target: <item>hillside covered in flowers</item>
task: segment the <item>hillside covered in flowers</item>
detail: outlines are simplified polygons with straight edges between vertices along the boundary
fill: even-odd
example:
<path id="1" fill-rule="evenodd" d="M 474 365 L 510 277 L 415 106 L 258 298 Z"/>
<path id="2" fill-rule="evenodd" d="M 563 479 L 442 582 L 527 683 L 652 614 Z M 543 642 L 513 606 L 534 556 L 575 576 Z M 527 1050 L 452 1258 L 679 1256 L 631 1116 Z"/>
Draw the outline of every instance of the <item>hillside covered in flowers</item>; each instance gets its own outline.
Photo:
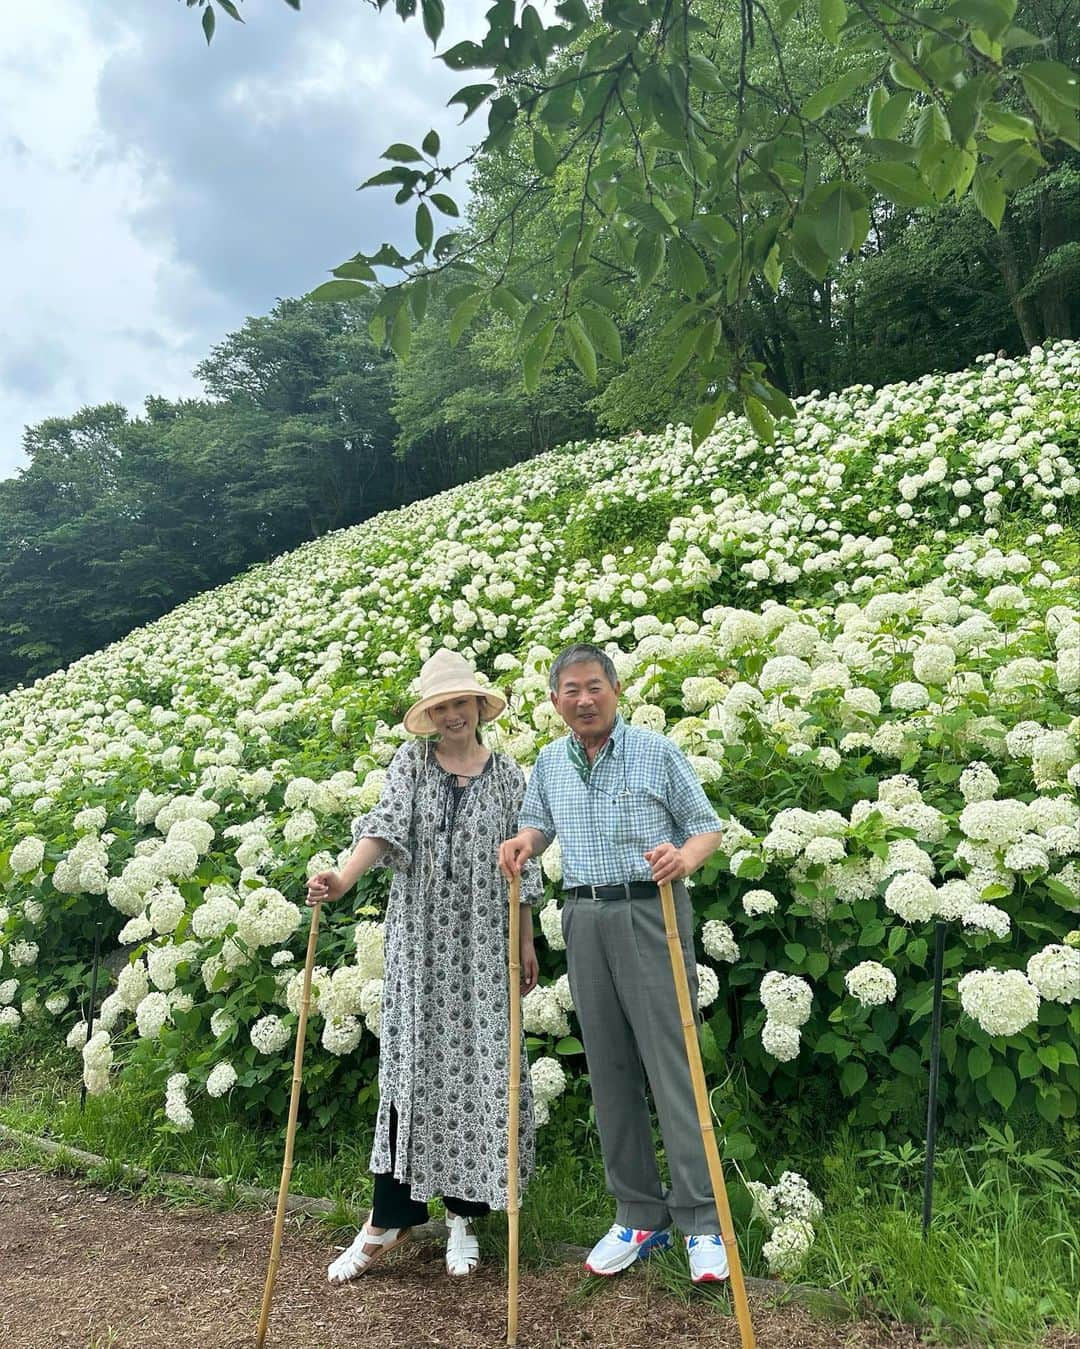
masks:
<path id="1" fill-rule="evenodd" d="M 828 1118 L 902 1129 L 923 1113 L 934 921 L 947 922 L 943 1098 L 954 1129 L 984 1114 L 1020 1108 L 1069 1127 L 1080 1091 L 1080 720 L 1079 345 L 1061 344 L 1021 360 L 989 359 L 962 373 L 802 400 L 772 447 L 732 416 L 696 451 L 686 428 L 566 448 L 300 548 L 39 683 L 0 697 L 0 1036 L 46 1021 L 82 1061 L 87 1090 L 104 1095 L 120 1073 L 139 1074 L 158 1084 L 158 1125 L 185 1130 L 199 1112 L 226 1110 L 253 1119 L 284 1115 L 307 916 L 301 902 L 305 876 L 334 862 L 356 816 L 376 801 L 418 666 L 438 644 L 457 645 L 511 695 L 499 742 L 526 767 L 562 726 L 547 700 L 546 667 L 560 645 L 582 639 L 608 646 L 622 678 L 624 714 L 681 745 L 725 821 L 725 845 L 696 880 L 704 1051 L 728 1156 L 751 1156 L 756 1120 L 778 1115 L 792 1133 Z M 327 912 L 315 990 L 306 1105 L 320 1122 L 371 1117 L 382 970 L 380 911 L 386 878 L 365 877 L 356 904 Z M 584 1072 L 559 943 L 557 848 L 544 857 L 551 897 L 540 917 L 543 979 L 524 1006 L 541 1118 L 554 1117 Z M 109 969 L 91 1038 L 84 1018 L 94 933 L 99 924 Z"/>

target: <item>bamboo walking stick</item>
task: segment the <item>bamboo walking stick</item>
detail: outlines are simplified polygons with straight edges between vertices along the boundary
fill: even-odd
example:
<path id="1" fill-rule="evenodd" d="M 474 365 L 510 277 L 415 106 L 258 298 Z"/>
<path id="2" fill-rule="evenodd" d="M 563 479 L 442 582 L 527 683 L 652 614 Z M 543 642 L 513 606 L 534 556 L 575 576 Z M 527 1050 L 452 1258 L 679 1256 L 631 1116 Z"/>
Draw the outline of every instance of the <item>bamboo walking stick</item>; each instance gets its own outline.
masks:
<path id="1" fill-rule="evenodd" d="M 520 1000 L 521 977 L 520 956 L 520 877 L 516 875 L 509 882 L 509 949 L 508 960 L 510 1023 L 508 1102 L 507 1196 L 508 1244 L 508 1279 L 507 1346 L 513 1346 L 517 1344 L 518 1302 L 519 1193 L 519 1149 L 521 1005 Z"/>
<path id="2" fill-rule="evenodd" d="M 283 1164 L 272 1239 L 269 1265 L 263 1296 L 260 1318 L 256 1340 L 256 1349 L 263 1349 L 276 1277 L 279 1265 L 282 1236 L 293 1161 L 293 1154 L 301 1086 L 302 1070 L 312 977 L 319 924 L 320 904 L 316 903 L 313 907 L 305 964 L 295 1050 L 291 1093 Z"/>
<path id="3" fill-rule="evenodd" d="M 699 1044 L 697 1019 L 691 1003 L 689 985 L 678 931 L 675 907 L 671 884 L 666 882 L 659 886 L 669 953 L 689 1064 L 700 1128 L 708 1165 L 710 1180 L 728 1258 L 734 1306 L 742 1349 L 755 1349 L 755 1338 L 751 1321 L 743 1273 L 715 1135 Z"/>

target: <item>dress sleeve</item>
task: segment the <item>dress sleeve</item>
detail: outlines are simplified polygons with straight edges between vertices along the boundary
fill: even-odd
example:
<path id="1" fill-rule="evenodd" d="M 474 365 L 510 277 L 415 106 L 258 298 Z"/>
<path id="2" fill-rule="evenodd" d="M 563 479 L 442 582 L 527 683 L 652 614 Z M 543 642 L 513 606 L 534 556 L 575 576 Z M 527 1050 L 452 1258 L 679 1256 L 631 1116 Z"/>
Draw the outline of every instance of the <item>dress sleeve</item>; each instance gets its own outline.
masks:
<path id="1" fill-rule="evenodd" d="M 388 845 L 375 864 L 397 871 L 408 870 L 412 861 L 412 824 L 418 772 L 417 746 L 410 741 L 398 749 L 387 770 L 378 804 L 364 815 L 354 819 L 352 826 L 352 847 L 356 846 L 362 839 L 371 837 L 384 840 Z"/>
<path id="2" fill-rule="evenodd" d="M 510 838 L 519 831 L 519 816 L 526 790 L 524 775 L 515 761 L 502 755 L 505 778 L 509 785 L 506 819 L 503 823 L 503 838 Z M 544 898 L 543 878 L 537 859 L 530 859 L 523 868 L 521 878 L 521 902 L 535 907 L 541 904 Z"/>

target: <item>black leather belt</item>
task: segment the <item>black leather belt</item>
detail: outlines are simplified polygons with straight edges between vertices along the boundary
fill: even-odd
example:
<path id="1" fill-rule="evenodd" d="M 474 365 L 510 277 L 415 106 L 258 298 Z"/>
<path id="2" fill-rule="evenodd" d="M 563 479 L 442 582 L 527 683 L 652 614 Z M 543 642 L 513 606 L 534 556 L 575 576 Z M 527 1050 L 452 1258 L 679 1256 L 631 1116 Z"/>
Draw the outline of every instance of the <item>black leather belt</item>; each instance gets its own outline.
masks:
<path id="1" fill-rule="evenodd" d="M 655 882 L 633 882 L 624 884 L 590 885 L 569 888 L 565 893 L 576 898 L 590 898 L 600 900 L 638 899 L 655 898 L 659 892 Z"/>

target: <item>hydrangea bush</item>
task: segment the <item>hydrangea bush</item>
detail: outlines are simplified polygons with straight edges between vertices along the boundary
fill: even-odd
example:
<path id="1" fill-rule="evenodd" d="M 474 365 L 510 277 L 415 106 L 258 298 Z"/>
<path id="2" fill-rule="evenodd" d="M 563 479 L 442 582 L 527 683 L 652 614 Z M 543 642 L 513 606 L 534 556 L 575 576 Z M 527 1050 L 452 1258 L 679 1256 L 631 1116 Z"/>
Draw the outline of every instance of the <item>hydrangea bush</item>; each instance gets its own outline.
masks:
<path id="1" fill-rule="evenodd" d="M 418 665 L 442 642 L 473 656 L 511 698 L 497 742 L 526 766 L 562 727 L 547 698 L 546 669 L 555 649 L 578 638 L 606 645 L 618 666 L 628 718 L 670 736 L 686 753 L 724 821 L 723 847 L 695 880 L 706 1069 L 743 1090 L 717 1093 L 724 1150 L 736 1160 L 753 1155 L 756 1118 L 798 1133 L 836 1103 L 858 1124 L 881 1127 L 923 1106 L 933 923 L 947 923 L 944 1093 L 954 1124 L 1018 1104 L 1070 1129 L 1080 1089 L 1080 810 L 1080 628 L 1076 584 L 1080 346 L 1060 344 L 1021 361 L 988 360 L 962 373 L 802 400 L 775 446 L 760 445 L 742 420 L 730 418 L 695 452 L 686 429 L 569 447 L 318 541 L 199 598 L 124 640 L 0 701 L 0 1034 L 18 1035 L 24 1021 L 53 1021 L 98 1095 L 125 1071 L 157 1078 L 163 1129 L 188 1130 L 198 1112 L 224 1108 L 256 1118 L 285 1113 L 306 926 L 304 879 L 342 857 L 352 818 L 376 802 Z M 386 875 L 364 877 L 354 903 L 327 910 L 313 987 L 305 1104 L 320 1122 L 370 1116 L 375 1090 Z M 565 973 L 557 898 L 562 863 L 555 847 L 543 859 L 551 897 L 539 916 L 542 982 L 523 1007 L 541 1122 L 568 1088 L 580 1092 L 585 1067 Z M 758 1196 L 778 1269 L 790 1269 L 812 1236 L 813 1204 L 784 1195 Z M 95 929 L 112 956 L 91 1038 L 84 1018 Z"/>

